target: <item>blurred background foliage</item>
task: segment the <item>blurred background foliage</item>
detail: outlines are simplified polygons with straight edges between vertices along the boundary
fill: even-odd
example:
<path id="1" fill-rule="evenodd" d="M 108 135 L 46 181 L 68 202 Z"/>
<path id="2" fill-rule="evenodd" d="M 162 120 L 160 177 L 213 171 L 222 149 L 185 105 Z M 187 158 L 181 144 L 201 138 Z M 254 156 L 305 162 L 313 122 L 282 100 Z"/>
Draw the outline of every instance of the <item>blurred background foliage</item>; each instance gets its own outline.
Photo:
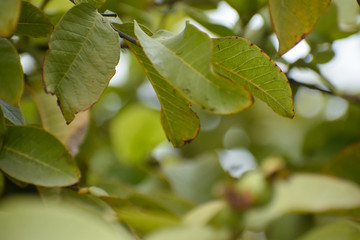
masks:
<path id="1" fill-rule="evenodd" d="M 54 97 L 44 94 L 41 78 L 43 58 L 47 49 L 48 38 L 13 37 L 22 59 L 26 80 L 26 89 L 20 105 L 27 124 L 41 125 L 62 140 L 76 157 L 82 176 L 79 186 L 84 195 L 78 195 L 67 189 L 52 191 L 7 181 L 1 195 L 9 196 L 15 193 L 33 193 L 38 191 L 44 199 L 60 196 L 65 201 L 78 203 L 97 212 L 106 212 L 104 202 L 115 208 L 120 219 L 128 225 L 135 235 L 149 239 L 285 239 L 334 239 L 340 238 L 320 238 L 315 236 L 326 236 L 327 232 L 324 226 L 328 223 L 335 225 L 329 231 L 337 227 L 342 231 L 358 233 L 359 226 L 353 227 L 351 222 L 336 222 L 342 216 L 352 216 L 358 220 L 360 216 L 356 209 L 349 213 L 321 214 L 311 211 L 301 214 L 297 211 L 284 212 L 260 233 L 245 231 L 242 217 L 246 210 L 268 203 L 274 194 L 273 184 L 276 179 L 285 179 L 295 173 L 317 173 L 338 176 L 359 185 L 360 133 L 360 102 L 355 88 L 350 94 L 339 88 L 323 75 L 321 65 L 331 62 L 336 55 L 332 45 L 338 40 L 359 34 L 359 11 L 355 1 L 345 0 L 333 1 L 312 32 L 306 37 L 307 52 L 294 60 L 291 56 L 293 49 L 282 57 L 276 58 L 277 45 L 265 0 L 108 0 L 99 11 L 109 10 L 116 13 L 124 23 L 135 20 L 154 30 L 164 29 L 174 32 L 180 31 L 187 19 L 213 36 L 241 36 L 255 43 L 274 59 L 290 79 L 296 114 L 294 119 L 287 119 L 277 115 L 262 102 L 256 100 L 253 107 L 239 114 L 228 116 L 211 115 L 193 106 L 201 120 L 201 128 L 197 138 L 182 148 L 174 149 L 165 137 L 160 122 L 160 106 L 155 94 L 136 58 L 125 47 L 121 51 L 121 58 L 117 72 L 99 101 L 88 111 L 78 115 L 73 123 L 66 125 Z M 59 0 L 42 1 L 30 0 L 33 4 L 44 9 L 54 25 L 73 4 L 69 1 Z M 187 217 L 190 224 L 212 227 L 188 230 L 179 228 L 170 233 L 166 232 Z M 196 206 L 206 207 L 201 215 L 204 219 L 192 219 L 187 214 Z M 214 17 L 230 13 L 237 15 L 237 20 L 229 23 Z M 227 207 L 210 205 L 206 210 L 207 203 L 217 199 L 227 200 Z M 4 186 L 4 177 L 0 175 L 0 186 Z M 150 234 L 159 228 L 165 231 Z M 305 189 L 299 187 L 299 195 Z M 200 238 L 188 238 L 192 234 Z M 228 10 L 222 13 L 219 8 Z M 348 74 L 344 72 L 337 77 Z M 321 90 L 310 89 L 315 87 Z"/>

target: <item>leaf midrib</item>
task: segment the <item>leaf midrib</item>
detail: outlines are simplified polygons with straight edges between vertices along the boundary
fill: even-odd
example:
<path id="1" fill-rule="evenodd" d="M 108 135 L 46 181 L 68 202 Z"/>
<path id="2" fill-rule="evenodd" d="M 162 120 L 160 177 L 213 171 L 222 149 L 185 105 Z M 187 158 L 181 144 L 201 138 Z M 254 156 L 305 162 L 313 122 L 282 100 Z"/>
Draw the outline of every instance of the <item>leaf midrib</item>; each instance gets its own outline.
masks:
<path id="1" fill-rule="evenodd" d="M 16 154 L 20 156 L 33 161 L 40 165 L 45 166 L 43 167 L 48 168 L 63 175 L 67 177 L 69 177 L 76 180 L 76 178 L 75 178 L 69 174 L 59 169 L 40 160 L 29 155 L 19 151 L 6 145 L 3 145 L 3 149 L 7 150 Z"/>
<path id="2" fill-rule="evenodd" d="M 56 85 L 55 90 L 56 91 L 59 87 L 64 79 L 65 79 L 69 72 L 71 70 L 74 63 L 79 56 L 82 51 L 84 47 L 86 42 L 88 41 L 90 33 L 91 34 L 93 30 L 93 29 L 95 26 L 97 18 L 97 15 L 95 11 L 95 13 L 94 19 L 93 23 L 84 39 L 84 40 L 79 50 L 75 56 L 73 60 L 69 66 L 66 72 Z"/>

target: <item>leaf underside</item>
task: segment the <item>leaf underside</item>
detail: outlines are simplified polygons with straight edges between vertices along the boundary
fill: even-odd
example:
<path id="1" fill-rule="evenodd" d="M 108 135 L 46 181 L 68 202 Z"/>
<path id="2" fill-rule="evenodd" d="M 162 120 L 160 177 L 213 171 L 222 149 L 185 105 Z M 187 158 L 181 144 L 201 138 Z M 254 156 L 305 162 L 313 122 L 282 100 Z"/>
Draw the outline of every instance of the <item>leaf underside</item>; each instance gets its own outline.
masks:
<path id="1" fill-rule="evenodd" d="M 68 123 L 72 121 L 76 113 L 87 109 L 97 101 L 107 86 L 109 81 L 115 72 L 115 67 L 119 61 L 120 46 L 118 36 L 107 21 L 97 12 L 95 8 L 85 2 L 75 6 L 67 12 L 56 27 L 50 41 L 49 47 L 50 49 L 45 59 L 44 66 L 43 79 L 47 92 L 54 94 L 58 97 L 59 103 L 65 119 Z"/>
<path id="2" fill-rule="evenodd" d="M 176 35 L 170 35 L 169 33 L 159 32 L 155 37 L 151 37 L 144 33 L 137 23 L 135 23 L 135 33 L 141 44 L 146 55 L 153 64 L 154 68 L 166 79 L 171 86 L 179 91 L 188 101 L 197 105 L 203 109 L 212 113 L 219 114 L 231 114 L 239 112 L 246 109 L 252 105 L 252 98 L 249 92 L 244 88 L 214 73 L 211 68 L 212 43 L 210 38 L 188 22 L 184 31 Z"/>
<path id="3" fill-rule="evenodd" d="M 254 95 L 266 103 L 277 113 L 283 116 L 291 118 L 294 116 L 292 93 L 289 83 L 285 75 L 277 65 L 259 48 L 247 40 L 236 37 L 228 37 L 226 38 L 218 38 L 212 39 L 214 47 L 213 64 L 215 71 L 224 76 L 230 79 L 237 84 L 244 86 Z"/>
<path id="4" fill-rule="evenodd" d="M 135 46 L 134 44 L 128 43 L 129 48 L 135 55 L 145 71 L 157 94 L 161 105 L 161 119 L 162 125 L 167 137 L 172 143 L 174 147 L 179 147 L 183 146 L 185 142 L 189 142 L 197 136 L 200 126 L 200 121 L 196 114 L 190 109 L 190 102 L 183 97 L 176 89 L 171 86 L 163 76 L 158 72 L 145 54 L 141 47 Z M 120 25 L 114 24 L 118 29 L 131 36 L 135 37 L 134 30 L 134 24 L 130 23 Z M 149 35 L 153 35 L 150 31 L 146 30 Z"/>

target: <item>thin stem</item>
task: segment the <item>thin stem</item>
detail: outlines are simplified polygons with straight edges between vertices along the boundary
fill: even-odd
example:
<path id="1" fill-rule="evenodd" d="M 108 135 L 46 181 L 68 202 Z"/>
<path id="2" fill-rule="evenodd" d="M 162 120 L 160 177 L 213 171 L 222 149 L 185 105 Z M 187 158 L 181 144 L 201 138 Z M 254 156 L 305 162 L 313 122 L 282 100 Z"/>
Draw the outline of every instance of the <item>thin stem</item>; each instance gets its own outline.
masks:
<path id="1" fill-rule="evenodd" d="M 102 13 L 101 15 L 105 17 L 117 17 L 117 14 L 115 13 Z"/>
<path id="2" fill-rule="evenodd" d="M 110 26 L 118 33 L 121 38 L 125 39 L 134 44 L 141 47 L 140 43 L 139 42 L 139 41 L 132 37 L 122 32 L 117 29 L 112 25 Z"/>
<path id="3" fill-rule="evenodd" d="M 310 84 L 299 82 L 291 78 L 288 78 L 290 84 L 292 84 L 305 87 L 307 88 L 316 90 L 327 94 L 343 98 L 344 99 L 355 103 L 360 104 L 360 96 L 343 93 L 336 92 L 333 90 L 329 90 L 323 89 L 318 86 Z"/>

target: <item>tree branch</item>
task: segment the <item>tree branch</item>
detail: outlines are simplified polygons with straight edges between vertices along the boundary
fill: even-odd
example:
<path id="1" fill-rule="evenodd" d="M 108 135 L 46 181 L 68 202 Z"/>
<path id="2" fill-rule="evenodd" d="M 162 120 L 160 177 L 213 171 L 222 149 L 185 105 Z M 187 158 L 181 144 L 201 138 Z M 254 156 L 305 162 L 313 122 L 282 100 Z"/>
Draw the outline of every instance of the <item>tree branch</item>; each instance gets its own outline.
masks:
<path id="1" fill-rule="evenodd" d="M 311 89 L 315 90 L 331 95 L 343 98 L 344 99 L 354 103 L 360 104 L 360 96 L 337 92 L 333 90 L 328 90 L 320 88 L 319 86 L 305 83 L 299 82 L 291 78 L 288 78 L 290 84 L 301 86 Z"/>

